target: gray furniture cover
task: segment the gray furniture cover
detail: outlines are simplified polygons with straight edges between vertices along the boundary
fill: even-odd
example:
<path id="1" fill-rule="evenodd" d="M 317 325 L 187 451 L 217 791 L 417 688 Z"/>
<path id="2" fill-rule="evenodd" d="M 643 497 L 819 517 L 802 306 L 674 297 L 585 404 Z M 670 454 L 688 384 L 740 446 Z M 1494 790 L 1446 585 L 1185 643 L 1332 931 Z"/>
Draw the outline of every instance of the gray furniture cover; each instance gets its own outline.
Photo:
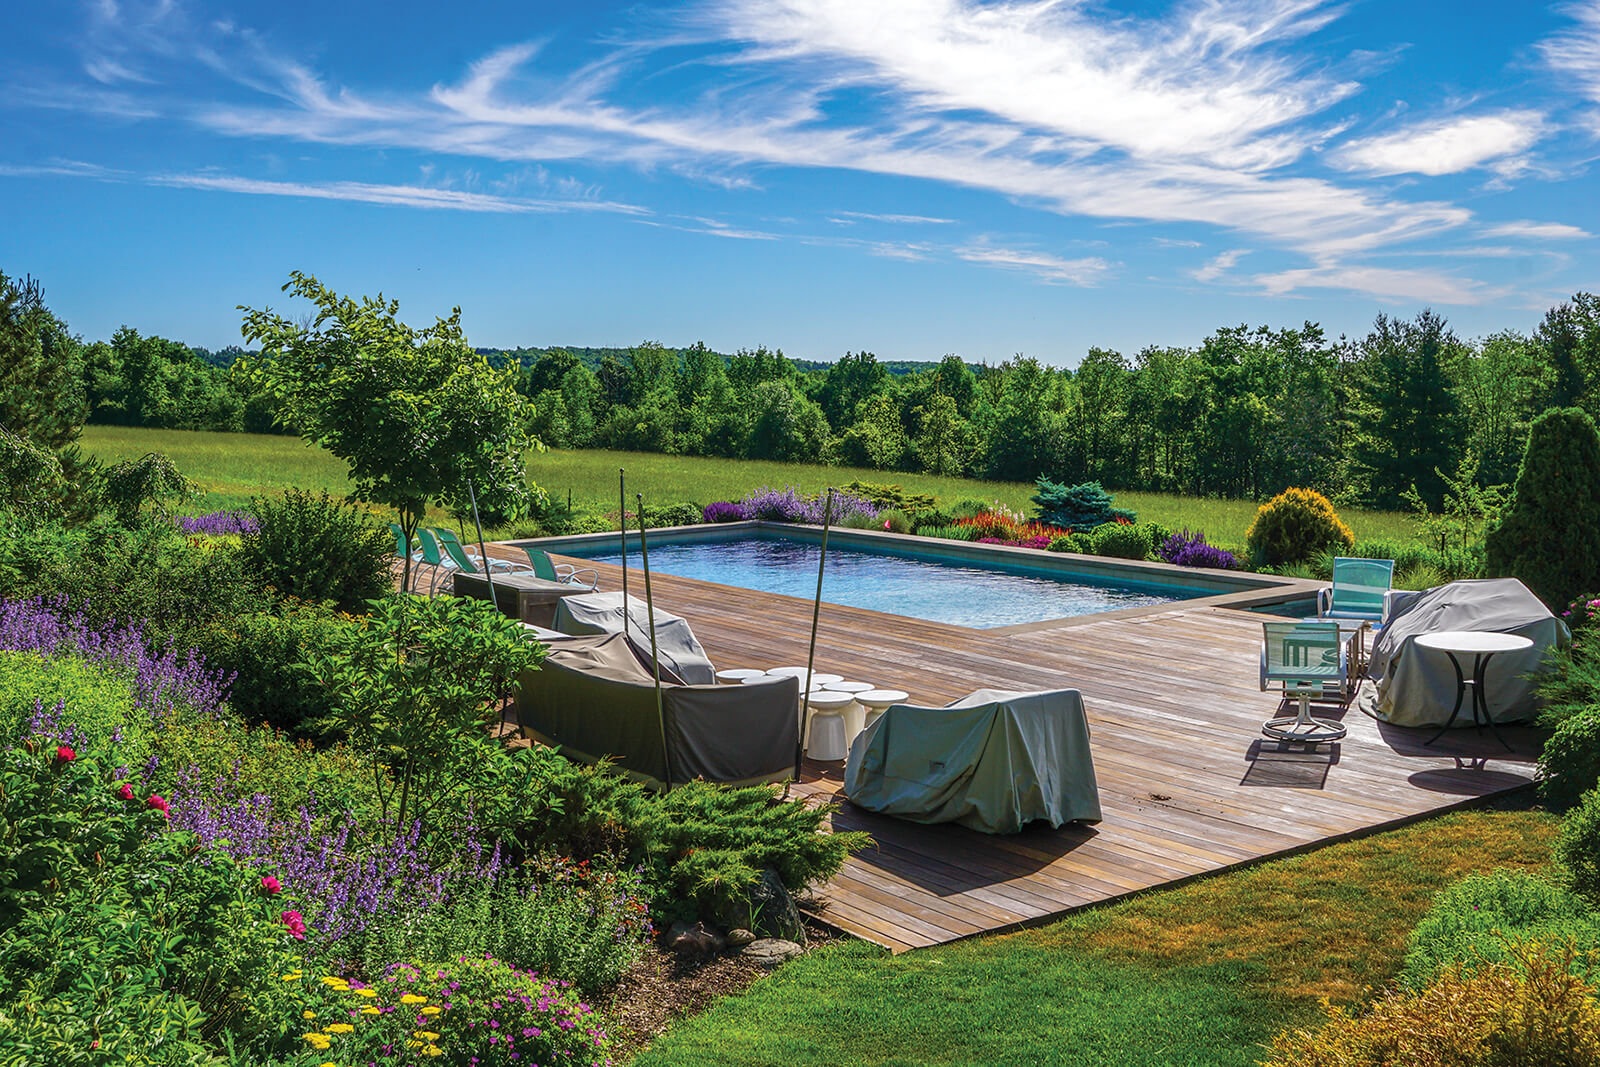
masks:
<path id="1" fill-rule="evenodd" d="M 1045 819 L 1056 828 L 1070 821 L 1100 822 L 1101 814 L 1084 707 L 1077 689 L 1029 694 L 981 689 L 941 709 L 895 704 L 856 738 L 850 750 L 844 790 L 851 801 L 862 808 L 918 822 L 955 822 L 986 833 L 1015 833 L 1032 820 Z"/>
<path id="2" fill-rule="evenodd" d="M 799 718 L 799 681 L 791 677 L 757 685 L 689 685 L 663 666 L 662 711 L 665 721 L 665 748 L 648 653 L 620 633 L 546 638 L 548 654 L 540 668 L 522 673 L 516 699 L 517 718 L 526 733 L 584 763 L 610 757 L 630 775 L 659 788 L 671 783 L 680 784 L 698 777 L 725 784 L 783 780 L 793 775 Z"/>
<path id="3" fill-rule="evenodd" d="M 660 661 L 686 682 L 693 684 L 715 684 L 715 670 L 685 619 L 656 608 L 654 612 L 657 651 Z M 577 635 L 623 632 L 622 592 L 587 593 L 562 598 L 556 608 L 554 628 L 563 633 Z M 629 595 L 627 632 L 639 646 L 648 650 L 650 646 L 647 609 L 645 599 Z"/>
<path id="4" fill-rule="evenodd" d="M 1534 641 L 1529 651 L 1494 655 L 1486 670 L 1485 698 L 1490 719 L 1497 723 L 1530 719 L 1538 710 L 1531 675 L 1551 648 L 1570 644 L 1570 631 L 1519 580 L 1504 578 L 1459 581 L 1420 592 L 1395 591 L 1386 598 L 1387 620 L 1374 639 L 1367 673 L 1375 681 L 1374 691 L 1362 700 L 1363 708 L 1378 719 L 1404 727 L 1441 727 L 1449 718 L 1457 693 L 1456 673 L 1446 653 L 1414 647 L 1415 637 L 1433 632 L 1477 630 L 1521 635 Z M 1474 725 L 1469 705 L 1464 701 L 1456 726 Z M 1472 671 L 1473 656 L 1458 654 L 1464 672 Z"/>

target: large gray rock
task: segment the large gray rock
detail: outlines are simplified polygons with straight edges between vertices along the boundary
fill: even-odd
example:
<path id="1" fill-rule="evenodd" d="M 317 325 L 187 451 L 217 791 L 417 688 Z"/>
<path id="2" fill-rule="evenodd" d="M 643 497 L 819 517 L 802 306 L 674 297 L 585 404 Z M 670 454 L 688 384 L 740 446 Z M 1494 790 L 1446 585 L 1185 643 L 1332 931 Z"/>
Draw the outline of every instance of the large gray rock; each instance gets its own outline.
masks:
<path id="1" fill-rule="evenodd" d="M 804 945 L 807 939 L 799 911 L 777 872 L 771 868 L 765 868 L 751 892 L 751 928 L 762 934 Z"/>
<path id="2" fill-rule="evenodd" d="M 801 954 L 803 950 L 802 946 L 792 941 L 781 939 L 764 938 L 753 941 L 738 951 L 740 957 L 751 960 L 761 967 L 771 969 Z"/>

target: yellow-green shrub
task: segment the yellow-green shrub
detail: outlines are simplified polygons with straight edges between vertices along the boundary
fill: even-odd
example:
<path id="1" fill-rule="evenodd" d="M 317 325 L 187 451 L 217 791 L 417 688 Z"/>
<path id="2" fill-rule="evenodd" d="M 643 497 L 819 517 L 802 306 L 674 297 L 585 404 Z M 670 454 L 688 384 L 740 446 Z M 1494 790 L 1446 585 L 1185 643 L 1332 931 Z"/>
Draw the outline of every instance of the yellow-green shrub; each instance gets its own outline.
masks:
<path id="1" fill-rule="evenodd" d="M 1284 1031 L 1275 1037 L 1262 1067 L 1546 1067 L 1593 1067 L 1600 1064 L 1600 1009 L 1590 971 L 1594 960 L 1575 960 L 1572 948 L 1556 949 L 1530 942 L 1512 947 L 1513 962 L 1483 966 L 1469 973 L 1458 965 L 1418 992 L 1392 992 L 1360 1015 L 1326 1004 L 1327 1020 L 1317 1029 Z"/>
<path id="2" fill-rule="evenodd" d="M 1354 535 L 1348 526 L 1341 521 L 1329 500 L 1313 490 L 1290 487 L 1260 508 L 1245 538 L 1251 555 L 1259 564 L 1301 563 L 1330 548 L 1348 552 L 1354 545 Z"/>

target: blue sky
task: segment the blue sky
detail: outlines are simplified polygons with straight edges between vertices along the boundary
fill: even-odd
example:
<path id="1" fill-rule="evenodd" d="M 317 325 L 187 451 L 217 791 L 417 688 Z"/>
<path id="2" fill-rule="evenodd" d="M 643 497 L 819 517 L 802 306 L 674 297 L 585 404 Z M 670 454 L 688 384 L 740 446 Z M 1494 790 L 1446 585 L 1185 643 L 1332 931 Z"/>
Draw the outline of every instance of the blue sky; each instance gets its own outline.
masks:
<path id="1" fill-rule="evenodd" d="M 1332 334 L 1365 332 L 1378 310 L 1404 315 L 1431 305 L 1467 337 L 1534 325 L 1549 304 L 1597 283 L 1596 157 L 1600 155 L 1600 3 L 1262 0 L 1012 3 L 965 0 L 717 0 L 669 4 L 101 2 L 13 5 L 0 47 L 0 271 L 39 276 L 52 307 L 86 338 L 104 338 L 122 324 L 214 348 L 239 341 L 237 304 L 283 306 L 278 287 L 298 268 L 349 294 L 384 292 L 416 323 L 458 305 L 477 345 L 705 343 L 724 350 L 763 344 L 818 360 L 865 348 L 884 358 L 1000 360 L 1020 352 L 1062 365 L 1097 345 L 1132 354 L 1147 344 L 1194 344 L 1218 325 L 1322 323 Z"/>

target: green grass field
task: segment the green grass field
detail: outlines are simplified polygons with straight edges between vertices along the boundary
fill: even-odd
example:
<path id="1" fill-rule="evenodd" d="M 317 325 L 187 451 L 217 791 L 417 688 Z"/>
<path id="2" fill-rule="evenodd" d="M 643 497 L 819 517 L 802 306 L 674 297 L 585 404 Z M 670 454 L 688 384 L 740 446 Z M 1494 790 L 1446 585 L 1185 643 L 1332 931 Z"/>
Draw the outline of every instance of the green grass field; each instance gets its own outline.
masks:
<path id="1" fill-rule="evenodd" d="M 648 505 L 737 499 L 760 486 L 794 486 L 809 492 L 855 480 L 892 483 L 951 502 L 968 497 L 996 500 L 1026 513 L 1032 485 L 826 466 L 590 450 L 554 451 L 529 456 L 528 476 L 561 500 L 570 492 L 575 505 L 616 513 L 618 468 L 627 469 L 629 493 L 642 492 Z M 349 489 L 343 462 L 293 437 L 97 426 L 85 429 L 81 446 L 108 463 L 136 457 L 152 451 L 164 452 L 204 490 L 195 510 L 244 506 L 252 495 L 277 493 L 292 487 L 343 493 Z M 1253 502 L 1134 492 L 1116 493 L 1118 505 L 1134 509 L 1140 518 L 1205 532 L 1214 543 L 1239 546 L 1258 506 Z M 1360 539 L 1412 540 L 1415 531 L 1405 514 L 1351 509 L 1341 515 Z"/>
<path id="2" fill-rule="evenodd" d="M 1322 995 L 1342 1004 L 1358 1003 L 1397 974 L 1407 936 L 1438 891 L 1472 870 L 1545 865 L 1558 820 L 1542 812 L 1461 813 L 1144 896 L 1033 930 L 892 956 L 873 946 L 851 941 L 817 951 L 673 1028 L 635 1060 L 635 1067 L 754 1065 L 825 1067 L 909 1067 L 913 1065 L 1188 1067 L 1242 1067 L 1259 1062 L 1272 1035 L 1284 1026 L 1315 1023 Z"/>

